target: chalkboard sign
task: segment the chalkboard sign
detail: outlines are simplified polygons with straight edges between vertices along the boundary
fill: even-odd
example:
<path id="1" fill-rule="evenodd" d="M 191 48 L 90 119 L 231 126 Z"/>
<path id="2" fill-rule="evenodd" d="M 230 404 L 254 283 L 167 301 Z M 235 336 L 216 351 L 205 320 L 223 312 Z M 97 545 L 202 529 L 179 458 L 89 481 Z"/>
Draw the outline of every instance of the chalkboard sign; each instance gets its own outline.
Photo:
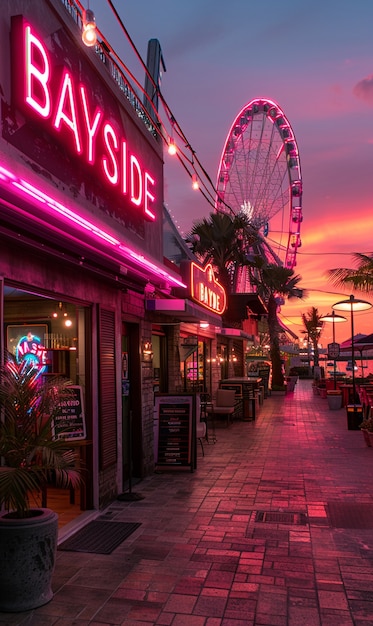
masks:
<path id="1" fill-rule="evenodd" d="M 154 417 L 158 424 L 158 447 L 156 465 L 179 468 L 188 467 L 192 470 L 194 463 L 192 446 L 193 436 L 193 426 L 195 418 L 195 397 L 191 394 L 172 395 L 160 394 L 156 394 L 155 399 L 155 413 Z"/>
<path id="2" fill-rule="evenodd" d="M 85 418 L 83 404 L 82 388 L 79 386 L 69 386 L 68 388 L 71 392 L 68 397 L 60 401 L 59 406 L 59 410 L 56 416 L 54 417 L 52 430 L 54 439 L 61 439 L 73 441 L 81 440 L 86 438 L 86 431 Z"/>

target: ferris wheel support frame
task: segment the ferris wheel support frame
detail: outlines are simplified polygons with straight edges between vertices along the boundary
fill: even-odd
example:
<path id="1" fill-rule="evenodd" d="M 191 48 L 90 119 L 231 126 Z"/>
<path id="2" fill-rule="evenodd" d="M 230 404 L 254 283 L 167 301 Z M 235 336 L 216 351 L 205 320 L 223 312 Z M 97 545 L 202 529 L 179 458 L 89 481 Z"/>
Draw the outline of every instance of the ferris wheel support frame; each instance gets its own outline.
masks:
<path id="1" fill-rule="evenodd" d="M 286 160 L 289 183 L 289 222 L 286 252 L 283 265 L 292 270 L 296 264 L 296 257 L 298 249 L 301 245 L 300 229 L 303 218 L 302 203 L 302 195 L 303 191 L 299 151 L 293 130 L 285 114 L 275 101 L 264 98 L 255 98 L 245 105 L 237 115 L 228 133 L 220 160 L 216 187 L 217 193 L 215 207 L 217 211 L 230 212 L 235 212 L 226 202 L 225 193 L 229 179 L 229 175 L 238 141 L 250 123 L 254 120 L 255 116 L 264 115 L 273 123 L 282 141 L 282 145 L 286 155 Z"/>

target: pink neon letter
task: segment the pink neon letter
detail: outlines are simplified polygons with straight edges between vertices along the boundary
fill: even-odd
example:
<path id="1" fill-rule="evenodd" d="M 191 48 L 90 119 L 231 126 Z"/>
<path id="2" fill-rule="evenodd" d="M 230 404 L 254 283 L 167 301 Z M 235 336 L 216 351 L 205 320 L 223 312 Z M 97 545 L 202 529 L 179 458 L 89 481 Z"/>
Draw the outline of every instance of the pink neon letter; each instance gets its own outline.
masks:
<path id="1" fill-rule="evenodd" d="M 104 156 L 102 160 L 104 172 L 110 183 L 114 185 L 118 183 L 118 165 L 116 157 L 113 151 L 118 149 L 118 140 L 114 130 L 110 124 L 106 123 L 104 127 L 104 141 L 108 151 L 110 158 L 112 166 L 112 173 L 109 172 L 108 159 Z"/>
<path id="2" fill-rule="evenodd" d="M 123 194 L 127 194 L 127 145 L 126 141 L 122 140 L 122 192 Z"/>
<path id="3" fill-rule="evenodd" d="M 130 165 L 131 187 L 131 202 L 137 206 L 140 206 L 142 201 L 142 180 L 141 169 L 138 161 L 134 155 L 131 155 L 130 160 Z M 138 195 L 135 197 L 135 170 L 137 174 L 138 191 Z"/>
<path id="4" fill-rule="evenodd" d="M 86 89 L 82 84 L 80 90 L 84 113 L 85 120 L 88 136 L 88 162 L 93 164 L 94 160 L 94 151 L 93 140 L 97 132 L 99 122 L 102 116 L 102 112 L 97 106 L 95 113 L 92 123 L 91 122 L 88 109 Z"/>
<path id="5" fill-rule="evenodd" d="M 155 183 L 154 179 L 147 173 L 149 172 L 145 172 L 144 180 L 145 184 L 145 193 L 144 191 L 145 199 L 145 214 L 150 218 L 155 221 L 155 214 L 150 210 L 149 205 L 150 202 L 154 202 L 155 197 L 154 196 L 149 190 L 149 186 L 153 186 Z"/>
<path id="6" fill-rule="evenodd" d="M 69 73 L 65 70 L 62 85 L 58 101 L 58 105 L 53 125 L 58 131 L 60 127 L 63 120 L 66 124 L 73 132 L 77 151 L 78 153 L 82 152 L 79 134 L 73 89 L 72 81 Z M 71 117 L 64 113 L 64 107 L 67 98 Z"/>
<path id="7" fill-rule="evenodd" d="M 48 84 L 50 73 L 50 68 L 46 52 L 42 44 L 31 32 L 30 26 L 25 26 L 25 59 L 26 87 L 25 102 L 29 105 L 40 115 L 45 118 L 49 117 L 51 107 L 49 90 L 48 89 Z M 43 61 L 43 67 L 39 68 L 34 65 L 34 48 L 38 49 Z M 43 97 L 36 98 L 34 86 L 34 81 L 38 82 L 43 94 Z"/>

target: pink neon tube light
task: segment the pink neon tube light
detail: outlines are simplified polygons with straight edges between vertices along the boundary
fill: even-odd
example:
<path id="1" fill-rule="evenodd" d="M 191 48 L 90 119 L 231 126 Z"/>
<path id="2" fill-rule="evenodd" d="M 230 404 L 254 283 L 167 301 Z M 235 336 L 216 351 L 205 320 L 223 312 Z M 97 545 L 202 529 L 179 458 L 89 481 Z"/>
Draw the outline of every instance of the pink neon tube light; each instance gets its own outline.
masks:
<path id="1" fill-rule="evenodd" d="M 93 237 L 110 245 L 111 249 L 116 251 L 119 256 L 136 263 L 138 265 L 164 280 L 180 287 L 186 288 L 185 284 L 182 280 L 171 274 L 155 262 L 145 256 L 142 252 L 138 252 L 129 247 L 126 243 L 121 241 L 94 223 L 88 220 L 42 191 L 24 179 L 17 176 L 7 168 L 0 165 L 0 185 L 10 187 L 18 195 L 25 196 L 37 205 L 44 213 L 51 209 L 54 214 L 68 223 L 72 223 L 77 227 L 87 232 Z"/>

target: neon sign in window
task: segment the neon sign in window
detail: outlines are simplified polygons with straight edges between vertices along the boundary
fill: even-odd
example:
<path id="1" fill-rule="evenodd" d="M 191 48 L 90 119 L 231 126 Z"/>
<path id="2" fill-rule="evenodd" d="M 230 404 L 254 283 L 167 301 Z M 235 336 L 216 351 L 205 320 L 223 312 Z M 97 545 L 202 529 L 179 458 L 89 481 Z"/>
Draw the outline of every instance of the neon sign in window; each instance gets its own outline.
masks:
<path id="1" fill-rule="evenodd" d="M 30 332 L 20 338 L 17 344 L 15 356 L 16 356 L 17 363 L 26 363 L 31 366 L 36 368 L 39 370 L 39 374 L 45 371 L 46 367 L 46 349 L 42 343 L 40 338 Z"/>

